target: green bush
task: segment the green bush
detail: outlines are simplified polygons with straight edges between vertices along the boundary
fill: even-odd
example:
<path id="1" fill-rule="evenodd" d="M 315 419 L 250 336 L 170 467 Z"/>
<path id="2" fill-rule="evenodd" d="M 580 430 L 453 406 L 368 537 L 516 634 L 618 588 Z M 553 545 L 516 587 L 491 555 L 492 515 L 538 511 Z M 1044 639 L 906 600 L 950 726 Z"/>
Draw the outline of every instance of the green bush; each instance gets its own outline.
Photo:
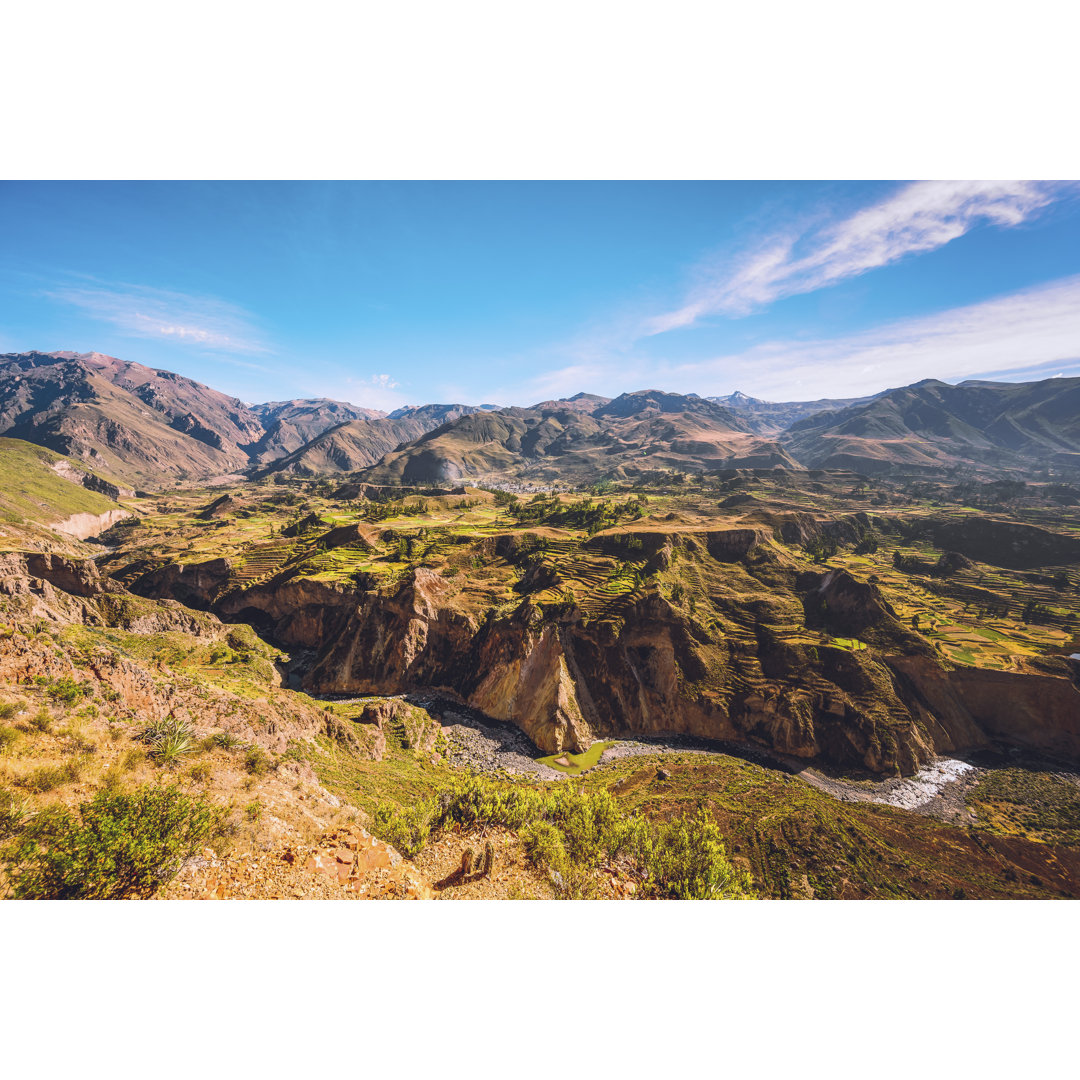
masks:
<path id="1" fill-rule="evenodd" d="M 671 899 L 736 898 L 752 895 L 749 877 L 733 868 L 727 859 L 719 828 L 706 810 L 665 823 L 652 823 L 639 814 L 627 812 L 607 790 L 592 791 L 565 782 L 551 790 L 539 791 L 520 785 L 500 783 L 476 777 L 460 781 L 442 793 L 429 821 L 428 832 L 456 824 L 465 826 L 498 825 L 519 831 L 527 855 L 536 866 L 549 870 L 560 895 L 577 898 L 592 895 L 594 880 L 591 872 L 607 861 L 619 859 L 643 881 L 643 894 Z"/>
<path id="2" fill-rule="evenodd" d="M 17 837 L 0 850 L 14 897 L 21 899 L 113 899 L 150 896 L 177 873 L 184 860 L 226 833 L 224 809 L 197 798 L 191 798 L 174 787 L 145 786 L 128 793 L 102 791 L 73 811 L 63 807 L 53 807 L 32 818 Z"/>
<path id="3" fill-rule="evenodd" d="M 25 706 L 25 702 L 0 702 L 0 720 L 7 720 L 12 718 L 18 714 Z"/>
<path id="4" fill-rule="evenodd" d="M 273 763 L 270 757 L 258 746 L 249 746 L 246 751 L 244 757 L 244 765 L 247 772 L 254 776 L 263 776 L 273 768 Z"/>
<path id="5" fill-rule="evenodd" d="M 732 867 L 727 858 L 720 830 L 708 812 L 702 808 L 695 815 L 666 822 L 657 829 L 647 862 L 649 890 L 658 897 L 674 899 L 722 899 L 743 898 L 751 895 L 749 878 Z"/>
<path id="6" fill-rule="evenodd" d="M 402 855 L 411 858 L 423 849 L 431 833 L 434 804 L 424 799 L 411 807 L 399 808 L 384 804 L 377 807 L 372 815 L 370 825 L 372 833 L 380 839 L 396 848 Z"/>
<path id="7" fill-rule="evenodd" d="M 92 694 L 92 688 L 87 684 L 66 677 L 52 681 L 46 690 L 52 700 L 58 703 L 70 706 L 75 704 L 85 696 Z"/>
<path id="8" fill-rule="evenodd" d="M 520 836 L 527 857 L 536 865 L 549 867 L 558 871 L 565 867 L 567 859 L 562 833 L 549 821 L 541 820 L 532 823 L 523 829 Z"/>

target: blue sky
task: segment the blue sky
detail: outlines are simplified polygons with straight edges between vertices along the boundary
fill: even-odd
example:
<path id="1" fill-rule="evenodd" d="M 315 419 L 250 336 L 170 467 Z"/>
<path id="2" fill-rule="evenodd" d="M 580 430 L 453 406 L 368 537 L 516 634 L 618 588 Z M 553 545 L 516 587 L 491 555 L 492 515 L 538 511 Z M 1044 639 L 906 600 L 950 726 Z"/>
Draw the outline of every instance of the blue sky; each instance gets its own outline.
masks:
<path id="1" fill-rule="evenodd" d="M 1080 184 L 1050 182 L 617 182 L 552 183 L 10 182 L 0 185 L 0 351 L 92 350 L 179 372 L 250 401 L 325 395 L 379 408 L 431 401 L 525 405 L 582 390 L 609 395 L 649 387 L 712 395 L 739 390 L 776 401 L 857 395 L 930 377 L 1025 379 L 1080 373 Z"/>

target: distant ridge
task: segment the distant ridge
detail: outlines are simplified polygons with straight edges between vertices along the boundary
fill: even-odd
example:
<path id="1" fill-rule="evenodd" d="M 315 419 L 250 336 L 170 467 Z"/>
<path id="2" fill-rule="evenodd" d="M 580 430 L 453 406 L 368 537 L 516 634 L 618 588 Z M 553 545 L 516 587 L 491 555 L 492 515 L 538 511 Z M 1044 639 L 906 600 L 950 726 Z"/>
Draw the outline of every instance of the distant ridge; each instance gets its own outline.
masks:
<path id="1" fill-rule="evenodd" d="M 970 380 L 954 385 L 929 378 L 866 398 L 771 403 L 738 391 L 716 398 L 647 388 L 610 398 L 584 392 L 525 408 L 436 403 L 403 407 L 389 412 L 325 398 L 247 404 L 187 377 L 101 354 L 66 352 L 0 354 L 0 434 L 49 448 L 134 488 L 211 482 L 234 475 L 363 473 L 373 483 L 421 483 L 469 480 L 589 483 L 605 478 L 628 479 L 657 472 L 729 469 L 840 469 L 870 474 L 968 469 L 1017 471 L 1080 467 L 1080 378 L 1058 378 L 1023 384 Z"/>

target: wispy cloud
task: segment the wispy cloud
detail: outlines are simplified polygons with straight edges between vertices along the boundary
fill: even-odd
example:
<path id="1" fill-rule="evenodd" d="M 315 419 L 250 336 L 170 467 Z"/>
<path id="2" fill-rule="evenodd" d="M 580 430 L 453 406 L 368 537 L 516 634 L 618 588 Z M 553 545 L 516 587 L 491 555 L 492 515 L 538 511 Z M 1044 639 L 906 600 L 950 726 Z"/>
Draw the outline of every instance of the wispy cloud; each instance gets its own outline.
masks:
<path id="1" fill-rule="evenodd" d="M 808 343 L 771 342 L 743 353 L 672 367 L 669 373 L 680 382 L 695 381 L 708 385 L 722 384 L 776 400 L 865 394 L 931 377 L 952 381 L 981 376 L 1007 379 L 1044 378 L 1080 368 L 1080 274 L 1047 285 L 929 316 L 902 320 L 855 335 Z"/>
<path id="2" fill-rule="evenodd" d="M 604 393 L 649 387 L 711 395 L 738 389 L 770 400 L 801 400 L 862 395 L 932 377 L 952 382 L 979 376 L 1014 381 L 1080 374 L 1080 279 L 1080 274 L 1041 286 L 932 315 L 895 321 L 858 334 L 808 341 L 776 340 L 745 350 L 689 363 L 629 356 L 574 363 L 539 375 L 526 385 L 500 391 L 504 397 L 524 403 L 586 389 Z"/>
<path id="3" fill-rule="evenodd" d="M 782 298 L 816 290 L 912 255 L 938 249 L 982 224 L 1012 227 L 1021 224 L 1067 192 L 1080 188 L 1075 182 L 1011 181 L 925 181 L 909 184 L 890 197 L 839 222 L 768 236 L 747 255 L 699 271 L 699 281 L 678 308 L 649 318 L 642 326 L 645 337 L 688 326 L 709 315 L 742 316 Z"/>
<path id="4" fill-rule="evenodd" d="M 401 385 L 388 374 L 376 374 L 365 380 L 358 380 L 362 384 L 365 382 L 373 387 L 380 389 L 394 389 Z"/>
<path id="5" fill-rule="evenodd" d="M 255 354 L 266 352 L 266 347 L 251 315 L 239 307 L 219 299 L 136 285 L 95 283 L 90 285 L 73 285 L 56 288 L 45 293 L 51 298 L 75 307 L 89 317 L 111 324 L 127 336 L 172 341 L 204 349 L 230 353 Z"/>

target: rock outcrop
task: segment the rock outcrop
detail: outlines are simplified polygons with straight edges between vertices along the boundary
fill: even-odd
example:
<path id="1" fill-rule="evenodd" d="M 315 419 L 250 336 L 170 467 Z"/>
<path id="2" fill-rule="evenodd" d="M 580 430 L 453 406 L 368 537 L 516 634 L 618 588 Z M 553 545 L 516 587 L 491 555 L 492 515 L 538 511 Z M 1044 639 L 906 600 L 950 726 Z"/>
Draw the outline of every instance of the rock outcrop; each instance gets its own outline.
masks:
<path id="1" fill-rule="evenodd" d="M 591 559 L 630 553 L 667 586 L 634 589 L 613 617 L 593 618 L 573 600 L 538 602 L 531 588 L 549 580 L 552 571 L 527 570 L 519 581 L 516 607 L 483 610 L 458 582 L 419 566 L 391 589 L 300 576 L 290 569 L 258 585 L 219 592 L 229 570 L 223 560 L 198 566 L 161 568 L 137 581 L 135 589 L 212 608 L 228 620 L 249 622 L 282 646 L 308 650 L 312 658 L 303 675 L 304 689 L 320 695 L 384 695 L 436 691 L 519 728 L 544 752 L 580 751 L 604 736 L 689 734 L 716 740 L 751 741 L 777 753 L 880 773 L 911 773 L 936 754 L 1003 740 L 1080 758 L 1075 686 L 1066 675 L 1003 676 L 997 695 L 994 672 L 947 670 L 928 640 L 900 621 L 877 587 L 839 569 L 815 574 L 787 562 L 775 548 L 771 527 L 716 530 L 638 530 L 598 533 L 585 546 Z M 528 534 L 476 540 L 481 557 L 517 559 L 530 546 Z M 680 573 L 693 583 L 695 603 L 674 600 Z M 1030 704 L 1012 715 L 1005 705 L 1015 689 Z M 794 637 L 774 628 L 799 626 Z"/>
<path id="2" fill-rule="evenodd" d="M 106 531 L 118 522 L 135 516 L 129 511 L 121 509 L 107 511 L 101 514 L 77 513 L 51 526 L 57 531 L 81 540 L 96 536 Z"/>

